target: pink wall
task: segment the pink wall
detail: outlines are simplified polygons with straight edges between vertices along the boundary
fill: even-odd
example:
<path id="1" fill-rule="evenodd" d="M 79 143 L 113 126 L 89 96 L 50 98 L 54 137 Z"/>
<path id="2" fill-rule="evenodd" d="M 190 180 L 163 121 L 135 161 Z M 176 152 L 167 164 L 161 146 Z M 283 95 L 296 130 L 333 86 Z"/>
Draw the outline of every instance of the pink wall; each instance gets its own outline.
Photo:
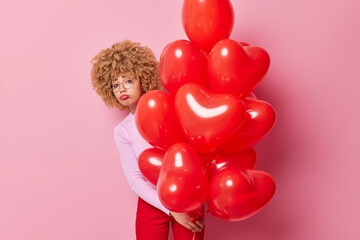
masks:
<path id="1" fill-rule="evenodd" d="M 22 0 L 8 1 L 0 0 L 0 109 L 1 113 L 0 138 L 0 240 L 63 240 L 134 239 L 134 223 L 137 197 L 131 192 L 123 174 L 113 136 L 113 128 L 125 115 L 116 109 L 108 110 L 92 89 L 90 82 L 90 59 L 101 49 L 127 38 L 151 47 L 159 59 L 162 48 L 169 42 L 186 37 L 181 24 L 181 1 L 157 0 L 149 1 L 69 0 L 57 1 Z M 360 210 L 359 145 L 358 141 L 360 116 L 359 109 L 360 49 L 359 14 L 360 4 L 359 0 L 335 1 L 316 0 L 298 1 L 233 1 L 236 17 L 232 38 L 265 48 L 269 52 L 272 61 L 269 72 L 255 92 L 258 97 L 271 103 L 277 111 L 277 123 L 270 135 L 256 146 L 259 157 L 257 167 L 272 174 L 277 184 L 277 192 L 268 206 L 252 218 L 239 222 L 227 222 L 209 215 L 206 224 L 206 239 L 299 240 L 309 239 L 330 240 L 347 239 L 360 240 L 359 220 Z"/>

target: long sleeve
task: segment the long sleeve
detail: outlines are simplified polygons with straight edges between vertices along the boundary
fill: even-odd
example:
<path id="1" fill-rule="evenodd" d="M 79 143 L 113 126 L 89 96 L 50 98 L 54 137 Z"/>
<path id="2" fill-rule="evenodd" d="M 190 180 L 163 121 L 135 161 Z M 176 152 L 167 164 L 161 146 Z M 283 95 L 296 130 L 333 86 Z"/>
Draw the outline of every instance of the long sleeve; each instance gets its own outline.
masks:
<path id="1" fill-rule="evenodd" d="M 144 200 L 150 204 L 168 214 L 171 212 L 163 206 L 159 200 L 156 188 L 150 183 L 144 177 L 139 169 L 138 165 L 138 161 L 135 153 L 130 141 L 126 137 L 128 134 L 122 125 L 118 125 L 114 130 L 114 136 L 115 140 L 118 150 L 122 167 L 126 178 L 130 186 L 131 190 Z"/>

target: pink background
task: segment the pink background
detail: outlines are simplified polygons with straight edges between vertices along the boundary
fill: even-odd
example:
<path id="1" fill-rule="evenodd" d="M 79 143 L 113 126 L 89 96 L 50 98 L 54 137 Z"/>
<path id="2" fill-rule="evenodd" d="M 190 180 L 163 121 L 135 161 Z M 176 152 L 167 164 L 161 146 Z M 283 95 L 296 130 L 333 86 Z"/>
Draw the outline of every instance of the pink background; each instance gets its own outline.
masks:
<path id="1" fill-rule="evenodd" d="M 90 60 L 99 50 L 110 46 L 117 41 L 128 39 L 141 42 L 153 49 L 158 59 L 163 47 L 169 42 L 186 38 L 181 23 L 181 1 L 158 0 L 124 1 L 97 0 L 11 1 L 0 0 L 0 113 L 0 240 L 60 240 L 135 239 L 134 226 L 137 197 L 131 191 L 122 171 L 113 136 L 113 128 L 126 114 L 115 109 L 109 110 L 92 89 L 90 81 Z M 269 172 L 276 180 L 277 190 L 273 199 L 259 214 L 240 222 L 228 222 L 208 215 L 206 222 L 206 240 L 220 239 L 286 240 L 323 239 L 332 240 L 345 239 L 360 240 L 359 220 L 360 208 L 359 144 L 358 140 L 360 116 L 359 111 L 360 47 L 359 14 L 360 4 L 359 0 L 335 1 L 316 0 L 298 1 L 279 0 L 277 1 L 234 1 L 235 25 L 231 38 L 266 48 L 272 59 L 269 71 L 255 92 L 259 99 L 270 102 L 277 111 L 277 122 L 271 133 L 255 147 L 259 156 L 256 168 Z"/>

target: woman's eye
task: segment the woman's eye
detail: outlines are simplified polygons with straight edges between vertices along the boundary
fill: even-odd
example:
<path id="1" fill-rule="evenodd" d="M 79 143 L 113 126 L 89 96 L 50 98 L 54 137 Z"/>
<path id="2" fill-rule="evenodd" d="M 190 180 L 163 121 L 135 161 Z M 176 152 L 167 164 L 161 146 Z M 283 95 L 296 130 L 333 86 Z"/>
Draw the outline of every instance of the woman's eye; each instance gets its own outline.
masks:
<path id="1" fill-rule="evenodd" d="M 117 88 L 119 85 L 118 84 L 114 84 L 114 88 Z"/>
<path id="2" fill-rule="evenodd" d="M 131 84 L 132 84 L 133 81 L 130 79 L 126 81 L 126 83 Z"/>

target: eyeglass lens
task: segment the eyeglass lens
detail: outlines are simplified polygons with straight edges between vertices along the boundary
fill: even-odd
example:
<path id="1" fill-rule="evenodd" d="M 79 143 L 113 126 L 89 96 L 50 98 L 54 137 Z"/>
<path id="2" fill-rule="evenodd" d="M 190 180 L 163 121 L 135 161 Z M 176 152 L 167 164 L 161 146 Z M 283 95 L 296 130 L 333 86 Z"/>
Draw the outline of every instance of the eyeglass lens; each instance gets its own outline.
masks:
<path id="1" fill-rule="evenodd" d="M 119 83 L 114 83 L 111 85 L 111 89 L 115 92 L 119 91 L 120 89 L 120 83 L 124 88 L 128 89 L 132 87 L 134 82 L 134 80 L 132 79 L 122 79 L 124 80 L 117 82 Z"/>

